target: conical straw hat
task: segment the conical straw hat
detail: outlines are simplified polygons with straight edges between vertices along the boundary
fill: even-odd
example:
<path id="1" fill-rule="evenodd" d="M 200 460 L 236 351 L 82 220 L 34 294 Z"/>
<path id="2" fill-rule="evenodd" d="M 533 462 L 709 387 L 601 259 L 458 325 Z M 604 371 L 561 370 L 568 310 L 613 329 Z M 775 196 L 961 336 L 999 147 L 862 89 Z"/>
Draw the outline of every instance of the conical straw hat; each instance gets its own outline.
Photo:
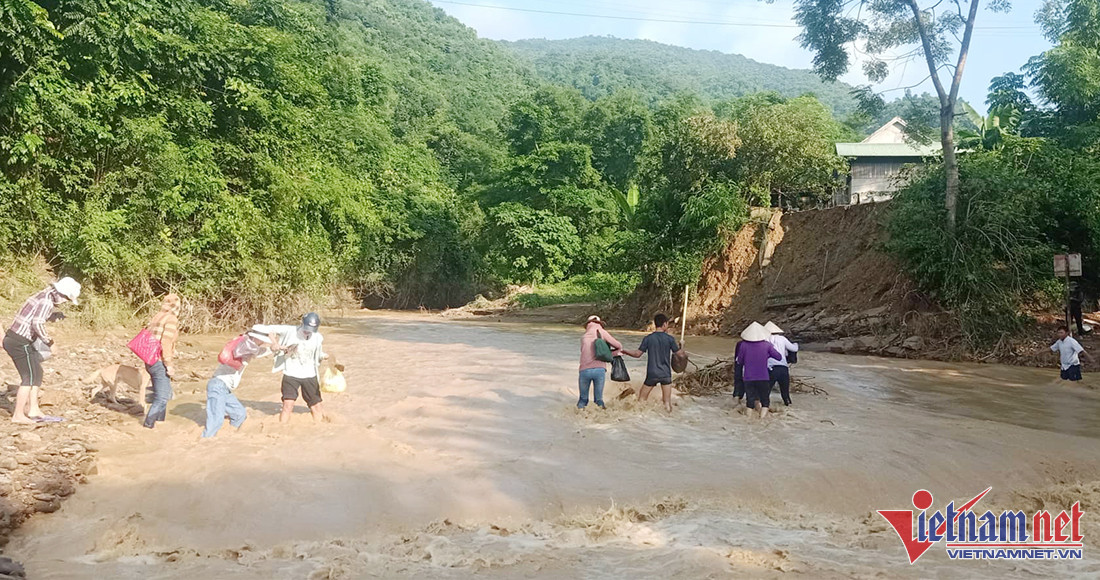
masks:
<path id="1" fill-rule="evenodd" d="M 768 321 L 764 327 L 770 334 L 783 334 L 784 330 L 782 329 L 772 321 Z"/>
<path id="2" fill-rule="evenodd" d="M 743 340 L 750 342 L 755 342 L 764 341 L 768 339 L 770 335 L 763 325 L 753 321 L 740 335 Z"/>

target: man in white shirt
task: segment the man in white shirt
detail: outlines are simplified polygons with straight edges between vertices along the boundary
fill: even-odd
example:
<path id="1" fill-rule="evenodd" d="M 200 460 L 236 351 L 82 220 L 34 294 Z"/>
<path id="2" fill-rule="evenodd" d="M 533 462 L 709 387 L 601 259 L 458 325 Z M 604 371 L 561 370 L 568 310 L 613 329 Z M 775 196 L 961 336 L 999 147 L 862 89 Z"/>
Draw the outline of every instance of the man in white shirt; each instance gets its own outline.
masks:
<path id="1" fill-rule="evenodd" d="M 1078 381 L 1082 380 L 1081 363 L 1081 356 L 1091 363 L 1092 359 L 1084 350 L 1078 341 L 1069 335 L 1067 326 L 1060 326 L 1057 332 L 1058 340 L 1050 347 L 1051 351 L 1059 353 L 1060 357 L 1061 380 Z"/>
<path id="2" fill-rule="evenodd" d="M 321 361 L 329 356 L 322 351 L 323 336 L 318 332 L 321 318 L 315 313 L 309 313 L 304 316 L 300 326 L 282 325 L 255 325 L 251 331 L 266 335 L 274 335 L 277 339 L 282 351 L 276 354 L 272 372 L 282 372 L 282 408 L 279 421 L 285 423 L 290 420 L 299 390 L 315 421 L 323 421 L 324 417 L 320 387 L 318 379 L 318 369 Z"/>
<path id="3" fill-rule="evenodd" d="M 778 360 L 774 359 L 768 359 L 770 383 L 770 388 L 774 389 L 775 385 L 779 384 L 782 398 L 785 406 L 792 406 L 790 395 L 790 377 L 787 357 L 789 352 L 798 352 L 798 344 L 790 341 L 783 335 L 784 331 L 773 322 L 769 321 L 764 328 L 771 334 L 769 341 L 782 357 Z"/>

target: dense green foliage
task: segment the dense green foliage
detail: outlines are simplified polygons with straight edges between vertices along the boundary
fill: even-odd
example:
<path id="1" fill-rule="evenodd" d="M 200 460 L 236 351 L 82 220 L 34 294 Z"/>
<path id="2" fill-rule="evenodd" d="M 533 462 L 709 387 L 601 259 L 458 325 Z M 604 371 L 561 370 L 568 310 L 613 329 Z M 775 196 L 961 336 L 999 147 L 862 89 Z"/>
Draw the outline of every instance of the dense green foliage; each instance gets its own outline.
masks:
<path id="1" fill-rule="evenodd" d="M 336 284 L 350 284 L 400 305 L 455 303 L 468 295 L 476 279 L 478 262 L 469 242 L 471 207 L 452 188 L 493 164 L 496 124 L 510 100 L 526 90 L 523 68 L 501 49 L 421 1 L 402 0 L 380 2 L 264 0 L 72 0 L 39 3 L 15 0 L 0 7 L 0 247 L 20 253 L 41 252 L 105 289 L 128 292 L 175 287 L 192 296 L 250 301 L 297 291 L 321 292 Z"/>
<path id="2" fill-rule="evenodd" d="M 631 280 L 672 286 L 695 280 L 704 257 L 747 219 L 749 206 L 780 195 L 796 200 L 824 198 L 838 185 L 832 173 L 844 167 L 832 148 L 834 140 L 855 138 L 829 112 L 851 106 L 844 86 L 822 84 L 807 73 L 760 65 L 739 57 L 594 38 L 575 44 L 605 65 L 629 53 L 630 70 L 608 71 L 598 90 L 570 79 L 546 84 L 562 71 L 549 59 L 532 57 L 535 44 L 506 46 L 478 39 L 472 31 L 421 0 L 9 0 L 0 5 L 0 249 L 11 257 L 40 255 L 99 290 L 141 301 L 170 287 L 220 313 L 250 314 L 271 303 L 352 286 L 367 303 L 398 307 L 458 305 L 484 288 L 506 283 L 551 285 L 571 279 L 560 295 L 620 293 Z M 754 95 L 762 87 L 780 92 Z"/>
<path id="3" fill-rule="evenodd" d="M 590 274 L 580 275 L 553 284 L 537 285 L 530 290 L 516 295 L 514 301 L 521 306 L 530 308 L 561 304 L 573 304 L 589 302 L 604 303 L 616 301 L 629 294 L 639 282 L 639 278 L 636 274 L 626 273 L 615 274 L 599 272 Z"/>
<path id="4" fill-rule="evenodd" d="M 585 97 L 594 100 L 624 90 L 635 92 L 651 105 L 684 93 L 697 94 L 708 103 L 730 100 L 759 92 L 777 92 L 787 98 L 814 94 L 837 115 L 843 117 L 854 111 L 856 103 L 849 93 L 851 87 L 840 83 L 824 82 L 808 71 L 796 70 L 757 62 L 740 55 L 688 49 L 645 40 L 631 40 L 592 36 L 566 40 L 524 40 L 505 44 L 533 64 L 540 77 L 550 83 L 578 88 Z"/>
<path id="5" fill-rule="evenodd" d="M 1080 252 L 1084 258 L 1084 282 L 1094 295 L 1100 280 L 1100 150 L 1096 136 L 1100 127 L 1100 104 L 1096 72 L 1100 70 L 1100 44 L 1094 31 L 1100 29 L 1100 5 L 1094 0 L 1052 0 L 1041 13 L 1048 30 L 1056 31 L 1057 46 L 1030 61 L 1026 77 L 1011 73 L 993 80 L 989 91 L 990 114 L 974 116 L 978 127 L 969 145 L 972 151 L 961 157 L 958 228 L 953 235 L 941 226 L 944 176 L 941 166 L 927 168 L 893 201 L 889 244 L 912 277 L 926 290 L 959 315 L 966 337 L 989 346 L 1001 335 L 1021 329 L 1022 315 L 1033 307 L 1056 307 L 1064 287 L 1052 274 L 1051 259 L 1055 253 Z M 1029 82 L 1045 97 L 1042 104 L 1034 104 L 1024 91 Z M 1076 61 L 1070 66 L 1066 59 L 1070 53 Z"/>

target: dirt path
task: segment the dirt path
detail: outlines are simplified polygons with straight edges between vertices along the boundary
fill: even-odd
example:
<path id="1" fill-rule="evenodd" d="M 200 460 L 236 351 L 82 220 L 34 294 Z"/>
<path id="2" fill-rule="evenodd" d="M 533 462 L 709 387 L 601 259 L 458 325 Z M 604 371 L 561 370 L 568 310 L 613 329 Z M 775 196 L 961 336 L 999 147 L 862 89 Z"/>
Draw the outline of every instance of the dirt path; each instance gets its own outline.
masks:
<path id="1" fill-rule="evenodd" d="M 962 572 L 969 576 L 1097 574 L 1100 567 L 1085 563 L 953 564 L 940 551 L 910 568 L 895 535 L 872 510 L 905 507 L 917 486 L 933 490 L 939 504 L 995 486 L 988 504 L 1027 510 L 1036 501 L 1078 497 L 1088 512 L 1100 497 L 1100 396 L 1090 389 L 1065 387 L 1046 370 L 899 361 L 808 353 L 796 370 L 829 390 L 829 397 L 800 397 L 792 409 L 764 424 L 730 412 L 728 399 L 682 400 L 671 418 L 651 406 L 615 401 L 607 412 L 574 410 L 577 336 L 575 327 L 450 322 L 416 315 L 374 314 L 348 319 L 326 334 L 327 349 L 347 364 L 349 392 L 327 398 L 336 422 L 314 426 L 302 406 L 289 427 L 277 425 L 278 383 L 262 361 L 248 371 L 238 394 L 251 411 L 243 431 L 225 430 L 213 441 L 198 441 L 204 396 L 186 390 L 172 402 L 168 424 L 152 432 L 141 431 L 136 419 L 125 419 L 114 439 L 100 443 L 98 473 L 54 514 L 33 519 L 19 530 L 6 550 L 36 578 L 172 578 L 188 576 L 265 578 L 446 577 L 599 577 L 688 578 L 728 575 L 772 576 L 795 571 L 826 577 L 875 575 L 917 577 Z M 732 342 L 693 338 L 690 349 L 701 354 L 726 354 Z M 194 342 L 199 351 L 218 341 Z M 621 387 L 608 385 L 609 402 Z M 630 363 L 637 380 L 644 367 Z M 619 336 L 631 343 L 641 335 Z"/>

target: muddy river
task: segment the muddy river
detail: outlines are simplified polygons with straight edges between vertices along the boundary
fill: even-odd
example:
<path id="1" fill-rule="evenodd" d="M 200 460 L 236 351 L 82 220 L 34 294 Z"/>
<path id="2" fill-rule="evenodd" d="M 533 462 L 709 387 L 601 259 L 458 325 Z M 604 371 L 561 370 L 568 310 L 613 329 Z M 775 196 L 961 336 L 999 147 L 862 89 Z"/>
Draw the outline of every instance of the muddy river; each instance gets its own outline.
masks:
<path id="1" fill-rule="evenodd" d="M 214 440 L 199 441 L 204 396 L 186 393 L 172 401 L 168 423 L 149 433 L 136 421 L 117 442 L 101 446 L 99 473 L 55 514 L 35 518 L 19 531 L 5 551 L 25 563 L 31 578 L 471 578 L 675 578 L 768 577 L 800 572 L 808 577 L 931 577 L 1098 576 L 1100 567 L 1088 548 L 1100 527 L 1085 516 L 1085 561 L 953 562 L 937 547 L 911 567 L 898 538 L 874 509 L 909 509 L 911 493 L 922 487 L 933 492 L 937 508 L 993 487 L 980 509 L 1064 509 L 1079 498 L 1086 511 L 1100 499 L 1100 395 L 1088 386 L 1067 387 L 1052 370 L 904 361 L 806 352 L 791 372 L 828 391 L 828 395 L 795 395 L 794 407 L 764 422 L 732 412 L 731 398 L 680 399 L 671 417 L 659 409 L 659 395 L 648 406 L 615 399 L 622 385 L 608 383 L 608 410 L 575 410 L 579 328 L 525 324 L 454 322 L 420 315 L 371 314 L 342 320 L 325 331 L 327 350 L 347 365 L 348 392 L 325 396 L 332 423 L 313 424 L 301 402 L 290 425 L 278 424 L 279 384 L 266 358 L 249 367 L 238 393 L 250 416 L 239 433 L 227 427 Z M 730 355 L 732 339 L 689 338 L 688 349 L 701 357 Z M 644 362 L 630 360 L 636 384 L 644 377 Z M 640 333 L 615 333 L 624 343 L 637 343 Z"/>

